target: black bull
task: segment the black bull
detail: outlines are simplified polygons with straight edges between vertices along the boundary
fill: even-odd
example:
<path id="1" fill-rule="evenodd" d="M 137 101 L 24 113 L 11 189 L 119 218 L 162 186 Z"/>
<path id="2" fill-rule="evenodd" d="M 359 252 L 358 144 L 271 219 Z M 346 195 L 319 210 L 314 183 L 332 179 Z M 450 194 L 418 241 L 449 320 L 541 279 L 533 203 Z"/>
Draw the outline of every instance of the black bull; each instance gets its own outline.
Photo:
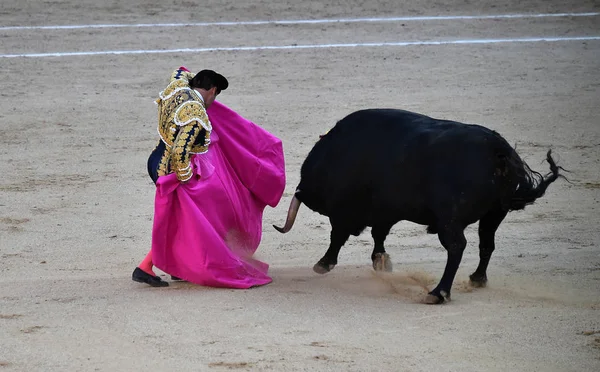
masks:
<path id="1" fill-rule="evenodd" d="M 464 229 L 479 220 L 480 257 L 479 266 L 469 278 L 474 285 L 483 286 L 487 283 L 486 269 L 495 246 L 494 238 L 496 230 L 509 211 L 522 209 L 544 195 L 548 186 L 559 177 L 559 170 L 548 150 L 547 157 L 551 172 L 545 177 L 529 168 L 512 147 L 496 132 L 481 126 L 436 119 L 415 113 L 392 109 L 371 109 L 354 112 L 340 121 L 315 144 L 302 165 L 300 181 L 290 205 L 285 226 L 274 228 L 283 233 L 289 231 L 293 225 L 299 206 L 303 203 L 312 210 L 329 217 L 332 228 L 329 249 L 313 268 L 317 273 L 327 273 L 337 264 L 339 251 L 351 235 L 357 236 L 369 225 L 375 245 L 371 257 L 375 270 L 391 271 L 391 262 L 384 248 L 384 242 L 392 227 L 398 222 L 404 220 L 427 226 L 427 233 L 437 233 L 442 246 L 447 250 L 447 262 L 441 281 L 427 296 L 426 303 L 440 303 L 450 299 L 451 288 L 466 245 Z"/>

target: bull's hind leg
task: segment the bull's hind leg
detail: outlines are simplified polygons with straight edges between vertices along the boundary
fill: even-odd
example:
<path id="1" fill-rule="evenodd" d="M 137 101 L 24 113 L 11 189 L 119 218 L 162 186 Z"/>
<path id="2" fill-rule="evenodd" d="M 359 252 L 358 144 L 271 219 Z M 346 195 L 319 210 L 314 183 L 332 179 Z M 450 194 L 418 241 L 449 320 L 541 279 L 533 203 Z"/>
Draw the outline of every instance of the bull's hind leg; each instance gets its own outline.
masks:
<path id="1" fill-rule="evenodd" d="M 437 287 L 430 292 L 424 301 L 428 304 L 440 304 L 446 301 L 450 301 L 451 295 L 451 289 L 453 282 L 461 261 L 466 244 L 466 239 L 464 235 L 464 227 L 454 227 L 449 226 L 437 232 L 441 243 L 447 251 L 448 256 L 446 266 L 442 277 Z"/>
<path id="2" fill-rule="evenodd" d="M 485 287 L 487 283 L 487 276 L 486 272 L 492 254 L 495 248 L 495 233 L 503 220 L 507 216 L 507 211 L 497 210 L 493 210 L 480 219 L 478 232 L 480 241 L 479 248 L 480 250 L 479 255 L 480 259 L 479 264 L 474 273 L 470 275 L 470 281 L 473 286 L 478 287 Z"/>
<path id="3" fill-rule="evenodd" d="M 317 273 L 324 274 L 330 271 L 334 268 L 337 263 L 339 252 L 341 248 L 346 242 L 351 234 L 345 230 L 335 226 L 336 225 L 332 225 L 332 228 L 330 241 L 330 245 L 327 251 L 323 257 L 313 266 L 313 270 Z"/>
<path id="4" fill-rule="evenodd" d="M 374 242 L 374 248 L 371 256 L 373 267 L 375 271 L 380 271 L 391 272 L 393 269 L 391 260 L 389 254 L 386 253 L 384 245 L 384 242 L 392 226 L 382 225 L 375 225 L 372 229 L 371 234 L 373 238 Z"/>

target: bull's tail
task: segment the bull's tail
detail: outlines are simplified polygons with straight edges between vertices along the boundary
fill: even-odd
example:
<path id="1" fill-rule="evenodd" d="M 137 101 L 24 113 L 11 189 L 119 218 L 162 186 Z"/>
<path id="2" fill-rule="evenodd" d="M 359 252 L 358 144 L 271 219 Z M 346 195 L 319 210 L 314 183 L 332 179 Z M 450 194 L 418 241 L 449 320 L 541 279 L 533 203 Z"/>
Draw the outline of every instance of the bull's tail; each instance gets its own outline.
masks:
<path id="1" fill-rule="evenodd" d="M 549 185 L 559 177 L 563 177 L 559 173 L 559 169 L 551 155 L 551 149 L 546 154 L 546 160 L 550 166 L 550 172 L 545 176 L 533 170 L 513 151 L 508 160 L 510 168 L 517 172 L 518 186 L 509 202 L 509 210 L 519 210 L 524 209 L 527 205 L 531 204 L 544 195 Z"/>

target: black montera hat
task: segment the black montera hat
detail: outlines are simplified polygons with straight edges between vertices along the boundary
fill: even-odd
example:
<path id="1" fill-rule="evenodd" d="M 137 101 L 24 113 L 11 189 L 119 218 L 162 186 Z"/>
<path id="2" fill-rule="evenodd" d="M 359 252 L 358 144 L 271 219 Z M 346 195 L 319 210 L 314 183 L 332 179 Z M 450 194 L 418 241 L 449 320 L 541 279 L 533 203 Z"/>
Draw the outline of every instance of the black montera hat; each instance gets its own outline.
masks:
<path id="1" fill-rule="evenodd" d="M 211 81 L 212 85 L 216 86 L 219 91 L 226 90 L 228 86 L 228 80 L 222 75 L 212 70 L 206 70 L 206 69 L 199 72 L 192 80 L 199 81 L 203 81 L 207 79 Z"/>

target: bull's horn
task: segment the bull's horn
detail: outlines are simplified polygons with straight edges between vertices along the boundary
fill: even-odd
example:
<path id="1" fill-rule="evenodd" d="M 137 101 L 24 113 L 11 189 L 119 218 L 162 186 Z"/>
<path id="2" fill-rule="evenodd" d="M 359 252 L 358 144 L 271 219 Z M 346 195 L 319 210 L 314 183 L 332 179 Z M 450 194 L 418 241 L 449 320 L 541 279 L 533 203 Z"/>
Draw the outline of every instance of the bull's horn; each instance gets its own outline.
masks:
<path id="1" fill-rule="evenodd" d="M 283 228 L 273 225 L 274 228 L 281 233 L 286 233 L 290 231 L 295 221 L 298 210 L 302 202 L 295 196 L 294 196 L 290 204 L 285 225 Z"/>

